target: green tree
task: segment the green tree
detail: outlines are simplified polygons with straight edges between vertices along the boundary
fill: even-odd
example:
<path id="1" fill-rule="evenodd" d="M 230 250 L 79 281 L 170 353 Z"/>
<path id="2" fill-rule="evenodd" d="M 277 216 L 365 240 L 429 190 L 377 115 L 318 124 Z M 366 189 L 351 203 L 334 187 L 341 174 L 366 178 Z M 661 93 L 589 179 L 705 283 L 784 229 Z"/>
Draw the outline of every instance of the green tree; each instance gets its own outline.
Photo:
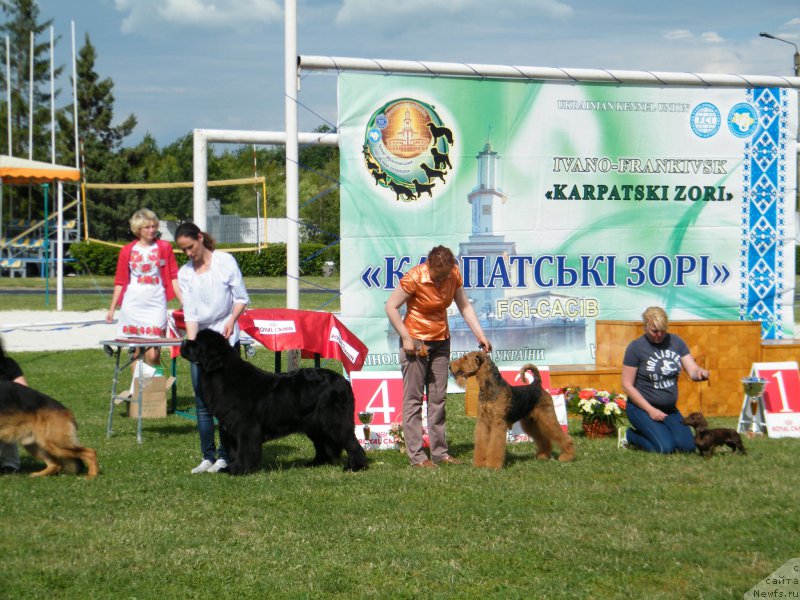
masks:
<path id="1" fill-rule="evenodd" d="M 8 129 L 8 104 L 4 101 L 0 122 L 1 143 L 5 150 L 15 156 L 25 158 L 31 156 L 36 160 L 51 161 L 50 120 L 50 41 L 48 32 L 53 19 L 39 23 L 39 9 L 35 0 L 4 0 L 0 5 L 5 20 L 0 26 L 0 34 L 9 38 L 10 54 L 10 75 L 2 68 L 0 78 L 4 92 L 9 77 L 11 92 L 11 119 L 12 147 L 7 149 Z M 30 74 L 31 54 L 33 58 L 33 148 L 30 143 Z M 63 67 L 59 66 L 53 70 L 55 79 L 61 74 Z M 34 35 L 34 45 L 32 54 L 30 39 L 31 31 Z M 4 40 L 2 40 L 3 52 L 5 56 Z M 54 38 L 55 45 L 59 38 Z"/>
<path id="2" fill-rule="evenodd" d="M 159 151 L 154 140 L 148 135 L 148 148 L 144 148 L 142 144 L 129 152 L 129 164 L 134 165 L 131 179 L 144 183 L 170 183 L 191 181 L 193 176 L 193 141 L 192 134 L 187 134 Z M 140 193 L 144 205 L 155 211 L 161 220 L 191 220 L 193 208 L 192 191 L 190 187 L 173 189 L 147 190 Z"/>
<path id="3" fill-rule="evenodd" d="M 300 167 L 299 210 L 301 221 L 304 226 L 300 231 L 303 240 L 328 245 L 334 244 L 338 241 L 340 228 L 339 223 L 339 153 L 338 148 L 322 146 L 311 146 L 300 149 L 299 158 Z M 315 132 L 330 132 L 331 128 L 326 125 L 316 127 Z"/>
<path id="4" fill-rule="evenodd" d="M 300 149 L 299 161 L 300 165 L 299 190 L 300 235 L 302 240 L 327 245 L 337 243 L 339 232 L 339 153 L 337 148 L 314 146 L 307 146 Z M 269 148 L 254 148 L 248 145 L 242 145 L 215 156 L 209 147 L 209 180 L 238 178 L 252 176 L 255 171 L 266 179 L 266 213 L 269 218 L 286 217 L 285 186 L 285 149 L 282 145 Z M 256 192 L 261 193 L 260 186 L 233 186 L 209 189 L 209 198 L 221 199 L 222 214 L 235 214 L 245 217 L 256 217 Z M 325 125 L 315 129 L 320 133 L 329 130 Z M 263 214 L 259 205 L 259 214 Z"/>
<path id="5" fill-rule="evenodd" d="M 124 139 L 131 134 L 137 123 L 135 115 L 131 114 L 118 125 L 114 125 L 114 84 L 111 78 L 103 78 L 95 71 L 96 51 L 87 32 L 84 44 L 76 57 L 78 121 L 79 136 L 82 144 L 82 164 L 87 182 L 102 183 L 123 183 L 131 181 L 131 165 L 128 160 L 153 150 L 154 141 L 146 139 L 136 148 L 124 152 L 122 146 Z M 92 190 L 87 195 L 87 211 L 91 236 L 103 239 L 126 239 L 129 235 L 128 220 L 133 211 L 141 207 L 141 202 L 135 191 Z M 58 112 L 59 146 L 61 154 L 69 164 L 74 164 L 75 150 L 74 145 L 73 104 Z"/>

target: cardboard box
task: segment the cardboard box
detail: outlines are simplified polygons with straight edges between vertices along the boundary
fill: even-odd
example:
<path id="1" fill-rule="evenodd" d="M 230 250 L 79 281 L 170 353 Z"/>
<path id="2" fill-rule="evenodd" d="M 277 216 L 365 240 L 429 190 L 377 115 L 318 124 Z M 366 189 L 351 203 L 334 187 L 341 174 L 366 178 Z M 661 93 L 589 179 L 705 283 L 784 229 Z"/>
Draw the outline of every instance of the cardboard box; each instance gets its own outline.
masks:
<path id="1" fill-rule="evenodd" d="M 162 376 L 145 378 L 142 396 L 142 418 L 164 418 L 167 414 L 167 392 L 175 381 L 174 377 L 166 378 Z M 138 378 L 134 380 L 134 390 L 132 395 L 127 399 L 128 405 L 128 411 L 127 416 L 133 418 L 138 418 L 139 413 L 138 408 Z"/>

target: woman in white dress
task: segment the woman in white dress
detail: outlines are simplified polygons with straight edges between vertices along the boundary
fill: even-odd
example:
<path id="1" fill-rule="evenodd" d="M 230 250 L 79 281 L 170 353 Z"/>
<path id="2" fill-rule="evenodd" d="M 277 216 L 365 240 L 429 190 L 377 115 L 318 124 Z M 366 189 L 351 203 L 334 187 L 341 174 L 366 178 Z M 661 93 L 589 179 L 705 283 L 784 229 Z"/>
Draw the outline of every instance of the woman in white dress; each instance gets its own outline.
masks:
<path id="1" fill-rule="evenodd" d="M 238 264 L 232 255 L 215 249 L 215 242 L 211 236 L 201 231 L 194 223 L 186 222 L 178 226 L 175 233 L 176 244 L 189 259 L 179 271 L 178 279 L 182 294 L 187 339 L 194 340 L 199 330 L 210 329 L 221 333 L 232 346 L 237 346 L 239 339 L 238 317 L 246 310 L 249 299 Z M 215 473 L 227 468 L 227 457 L 222 443 L 216 449 L 214 444 L 215 430 L 214 420 L 204 403 L 202 387 L 197 364 L 191 363 L 191 371 L 196 403 L 196 412 L 202 458 L 201 463 L 191 473 Z"/>
<path id="2" fill-rule="evenodd" d="M 106 317 L 107 322 L 112 323 L 116 306 L 121 305 L 118 321 L 117 337 L 152 338 L 162 338 L 166 336 L 167 318 L 167 302 L 176 297 L 181 301 L 182 296 L 177 280 L 178 271 L 177 264 L 171 244 L 158 238 L 158 219 L 155 213 L 148 209 L 140 209 L 129 220 L 131 230 L 137 239 L 122 248 L 118 260 L 111 305 Z M 160 348 L 149 348 L 144 359 L 146 363 L 155 367 L 160 363 Z"/>

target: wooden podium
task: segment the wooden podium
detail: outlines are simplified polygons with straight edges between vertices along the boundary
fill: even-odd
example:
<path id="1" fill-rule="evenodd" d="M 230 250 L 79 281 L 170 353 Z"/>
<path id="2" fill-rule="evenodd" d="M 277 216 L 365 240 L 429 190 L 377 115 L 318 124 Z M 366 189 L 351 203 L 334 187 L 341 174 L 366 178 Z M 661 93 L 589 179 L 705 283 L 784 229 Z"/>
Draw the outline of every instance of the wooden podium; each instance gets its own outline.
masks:
<path id="1" fill-rule="evenodd" d="M 763 362 L 800 361 L 800 339 L 772 341 L 761 341 L 761 323 L 752 321 L 676 321 L 669 322 L 669 332 L 676 334 L 685 341 L 698 364 L 710 372 L 710 382 L 692 382 L 684 373 L 679 380 L 679 408 L 684 415 L 699 410 L 707 416 L 738 416 L 742 402 L 742 388 L 741 379 L 749 375 L 753 363 Z M 630 342 L 644 333 L 641 321 L 597 320 L 595 326 L 596 359 L 594 365 L 550 365 L 550 379 L 552 388 L 574 385 L 622 393 L 621 372 L 625 349 Z M 477 385 L 470 380 L 467 390 L 467 415 L 477 401 Z"/>
<path id="2" fill-rule="evenodd" d="M 679 336 L 685 341 L 697 363 L 710 372 L 710 382 L 692 382 L 684 373 L 679 380 L 679 408 L 684 415 L 699 410 L 707 416 L 736 416 L 740 412 L 742 397 L 741 379 L 749 375 L 752 363 L 759 362 L 761 355 L 761 323 L 750 321 L 671 321 L 668 331 Z M 644 333 L 641 321 L 625 321 L 597 320 L 596 325 L 596 366 L 601 367 L 622 366 L 625 349 L 630 342 Z"/>

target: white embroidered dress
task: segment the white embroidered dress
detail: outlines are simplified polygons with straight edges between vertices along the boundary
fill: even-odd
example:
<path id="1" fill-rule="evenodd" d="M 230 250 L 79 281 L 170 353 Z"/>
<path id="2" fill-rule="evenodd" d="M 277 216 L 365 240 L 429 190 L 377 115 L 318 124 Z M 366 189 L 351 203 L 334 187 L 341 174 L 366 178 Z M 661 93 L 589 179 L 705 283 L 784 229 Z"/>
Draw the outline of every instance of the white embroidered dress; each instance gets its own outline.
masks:
<path id="1" fill-rule="evenodd" d="M 130 280 L 124 295 L 121 309 L 118 318 L 118 327 L 117 336 L 122 337 L 166 337 L 167 305 L 165 290 L 161 277 L 158 246 L 154 243 L 146 247 L 136 244 L 132 247 L 129 262 Z"/>

